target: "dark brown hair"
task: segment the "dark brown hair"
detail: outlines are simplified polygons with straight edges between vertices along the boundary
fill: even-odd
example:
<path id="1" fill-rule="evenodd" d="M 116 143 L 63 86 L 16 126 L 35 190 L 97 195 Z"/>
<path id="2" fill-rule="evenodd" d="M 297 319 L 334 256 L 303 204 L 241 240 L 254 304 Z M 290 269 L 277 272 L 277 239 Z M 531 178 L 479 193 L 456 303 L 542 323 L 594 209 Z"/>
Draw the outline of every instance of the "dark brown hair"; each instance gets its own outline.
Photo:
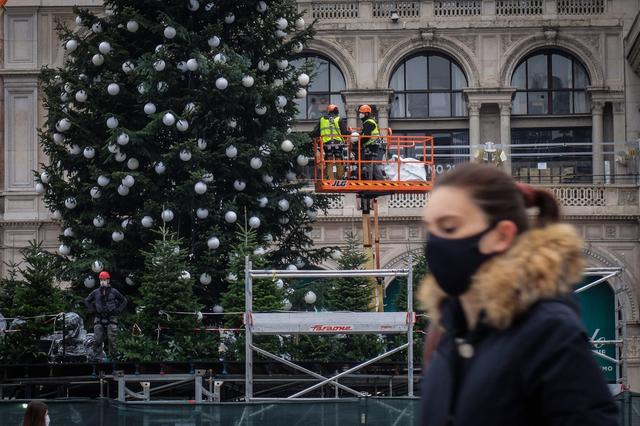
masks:
<path id="1" fill-rule="evenodd" d="M 31 401 L 27 406 L 23 421 L 22 426 L 45 426 L 45 416 L 48 410 L 48 406 L 44 403 L 40 401 Z"/>
<path id="2" fill-rule="evenodd" d="M 476 205 L 486 214 L 492 226 L 503 220 L 508 220 L 515 223 L 519 233 L 526 231 L 531 225 L 525 208 L 536 207 L 538 211 L 535 226 L 542 227 L 552 223 L 558 222 L 560 213 L 558 203 L 553 194 L 547 191 L 524 184 L 516 183 L 514 179 L 502 171 L 493 167 L 474 163 L 469 163 L 457 167 L 436 180 L 436 187 L 450 186 L 460 188 L 467 191 Z"/>

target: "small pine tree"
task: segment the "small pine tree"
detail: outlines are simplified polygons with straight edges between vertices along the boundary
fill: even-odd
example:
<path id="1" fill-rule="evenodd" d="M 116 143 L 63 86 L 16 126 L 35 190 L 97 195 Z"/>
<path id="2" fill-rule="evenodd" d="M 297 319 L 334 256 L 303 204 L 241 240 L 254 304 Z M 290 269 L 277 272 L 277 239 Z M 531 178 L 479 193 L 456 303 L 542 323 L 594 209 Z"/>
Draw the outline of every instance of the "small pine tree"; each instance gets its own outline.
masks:
<path id="1" fill-rule="evenodd" d="M 118 350 L 121 358 L 141 361 L 166 360 L 178 360 L 182 361 L 209 358 L 215 355 L 216 343 L 212 336 L 196 331 L 200 327 L 197 314 L 200 308 L 193 290 L 193 279 L 186 270 L 188 263 L 187 252 L 179 246 L 183 242 L 173 233 L 164 227 L 159 230 L 160 238 L 153 242 L 149 251 L 143 252 L 145 267 L 140 288 L 140 296 L 136 301 L 137 305 L 136 314 L 128 319 L 127 325 L 138 332 L 124 332 L 119 338 Z"/>

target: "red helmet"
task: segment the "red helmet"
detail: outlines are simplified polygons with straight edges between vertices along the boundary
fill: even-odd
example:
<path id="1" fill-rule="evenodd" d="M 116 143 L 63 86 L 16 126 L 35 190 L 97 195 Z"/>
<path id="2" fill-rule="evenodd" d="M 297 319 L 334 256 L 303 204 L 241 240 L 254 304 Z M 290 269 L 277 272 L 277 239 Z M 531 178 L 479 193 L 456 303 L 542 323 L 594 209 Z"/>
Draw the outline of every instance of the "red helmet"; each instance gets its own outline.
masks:
<path id="1" fill-rule="evenodd" d="M 358 111 L 361 113 L 370 113 L 372 112 L 372 108 L 369 105 L 365 104 L 360 106 Z"/>
<path id="2" fill-rule="evenodd" d="M 330 113 L 334 112 L 338 107 L 334 104 L 331 104 L 327 106 L 327 112 Z"/>
<path id="3" fill-rule="evenodd" d="M 106 271 L 101 271 L 98 277 L 101 280 L 106 279 L 110 279 L 110 274 Z"/>

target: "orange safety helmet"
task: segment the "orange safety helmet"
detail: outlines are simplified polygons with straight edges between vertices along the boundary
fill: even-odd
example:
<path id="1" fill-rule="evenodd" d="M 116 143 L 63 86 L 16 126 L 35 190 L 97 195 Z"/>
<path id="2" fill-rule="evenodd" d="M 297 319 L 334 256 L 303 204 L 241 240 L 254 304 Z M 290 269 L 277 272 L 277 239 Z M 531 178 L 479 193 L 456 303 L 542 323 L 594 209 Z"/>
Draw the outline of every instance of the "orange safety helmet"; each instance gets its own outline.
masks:
<path id="1" fill-rule="evenodd" d="M 333 104 L 331 104 L 327 106 L 327 111 L 328 113 L 332 113 L 334 110 L 338 109 L 337 105 Z"/>
<path id="2" fill-rule="evenodd" d="M 110 274 L 106 271 L 101 271 L 98 277 L 101 280 L 106 279 L 110 279 Z"/>
<path id="3" fill-rule="evenodd" d="M 361 113 L 371 113 L 372 111 L 371 107 L 369 105 L 363 104 L 365 105 L 361 105 L 358 110 L 360 114 Z"/>

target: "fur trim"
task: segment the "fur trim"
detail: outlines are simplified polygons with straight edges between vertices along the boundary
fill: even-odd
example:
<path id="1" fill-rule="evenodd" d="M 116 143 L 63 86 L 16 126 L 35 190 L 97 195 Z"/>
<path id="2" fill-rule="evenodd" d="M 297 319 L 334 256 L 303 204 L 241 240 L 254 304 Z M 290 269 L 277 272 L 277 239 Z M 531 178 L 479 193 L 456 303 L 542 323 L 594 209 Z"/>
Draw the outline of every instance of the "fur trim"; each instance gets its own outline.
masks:
<path id="1" fill-rule="evenodd" d="M 524 312 L 537 301 L 552 298 L 571 292 L 574 284 L 580 281 L 583 273 L 584 261 L 582 249 L 584 244 L 571 224 L 555 224 L 540 228 L 532 229 L 520 235 L 513 246 L 505 253 L 495 256 L 482 265 L 473 277 L 469 291 L 472 300 L 476 301 L 485 313 L 487 325 L 500 329 L 507 329 L 516 317 Z M 439 323 L 441 302 L 447 297 L 437 284 L 433 276 L 429 275 L 422 281 L 418 293 L 418 298 L 421 304 L 435 321 Z"/>

